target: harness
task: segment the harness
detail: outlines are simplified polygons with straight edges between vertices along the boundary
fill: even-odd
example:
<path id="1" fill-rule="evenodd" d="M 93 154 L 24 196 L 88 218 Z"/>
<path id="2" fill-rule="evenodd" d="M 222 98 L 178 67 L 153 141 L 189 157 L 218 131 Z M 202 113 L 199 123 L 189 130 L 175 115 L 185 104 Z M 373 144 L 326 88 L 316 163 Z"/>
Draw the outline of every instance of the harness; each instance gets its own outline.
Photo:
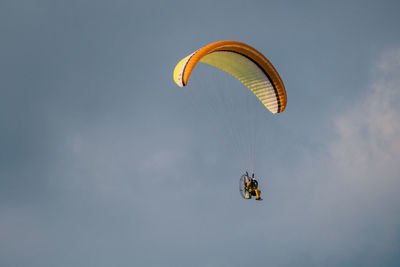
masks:
<path id="1" fill-rule="evenodd" d="M 250 182 L 251 183 L 247 186 L 249 191 L 250 192 L 257 189 L 258 187 L 258 183 L 255 179 L 251 179 Z"/>

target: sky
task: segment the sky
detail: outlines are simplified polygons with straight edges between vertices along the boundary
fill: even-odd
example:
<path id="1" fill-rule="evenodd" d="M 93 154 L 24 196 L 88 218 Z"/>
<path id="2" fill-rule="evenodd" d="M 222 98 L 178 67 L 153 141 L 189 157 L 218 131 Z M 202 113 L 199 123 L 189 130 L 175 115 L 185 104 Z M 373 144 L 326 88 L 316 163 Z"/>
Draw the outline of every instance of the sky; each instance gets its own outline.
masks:
<path id="1" fill-rule="evenodd" d="M 400 4 L 396 1 L 212 1 L 44 0 L 5 0 L 0 3 L 0 264 L 5 267 L 28 266 L 259 266 L 400 266 L 400 108 L 397 103 L 400 99 Z M 247 43 L 259 50 L 274 64 L 286 86 L 288 101 L 286 110 L 277 116 L 266 112 L 238 81 L 224 73 L 205 65 L 196 67 L 187 88 L 178 88 L 172 78 L 173 68 L 179 60 L 202 46 L 221 40 L 235 40 Z M 238 180 L 244 170 L 241 162 L 246 159 L 234 139 L 229 137 L 229 127 L 245 127 L 248 120 L 239 104 L 248 98 L 256 115 L 254 121 L 257 128 L 255 169 L 264 201 L 243 200 L 238 193 Z M 230 108 L 214 92 L 222 92 L 236 101 Z M 242 139 L 251 136 L 251 127 Z"/>

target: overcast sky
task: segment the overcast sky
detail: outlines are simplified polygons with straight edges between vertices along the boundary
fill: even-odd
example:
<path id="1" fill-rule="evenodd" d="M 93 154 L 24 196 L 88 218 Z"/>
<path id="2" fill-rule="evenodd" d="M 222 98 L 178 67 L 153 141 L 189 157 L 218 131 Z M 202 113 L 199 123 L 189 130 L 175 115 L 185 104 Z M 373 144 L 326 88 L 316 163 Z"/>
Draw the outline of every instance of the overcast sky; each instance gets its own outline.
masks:
<path id="1" fill-rule="evenodd" d="M 396 1 L 202 1 L 5 0 L 0 3 L 0 264 L 4 267 L 132 266 L 400 266 L 400 75 L 400 4 Z M 283 113 L 276 115 L 266 112 L 259 105 L 255 108 L 258 137 L 255 165 L 264 201 L 243 200 L 238 193 L 238 180 L 244 169 L 240 163 L 243 159 L 233 138 L 229 138 L 226 122 L 246 122 L 246 117 L 226 110 L 212 95 L 217 89 L 231 88 L 233 99 L 240 102 L 246 88 L 223 72 L 204 65 L 196 67 L 187 89 L 177 87 L 172 78 L 173 68 L 180 59 L 208 43 L 222 40 L 235 40 L 247 43 L 263 53 L 275 66 L 284 81 L 288 96 L 288 105 Z"/>

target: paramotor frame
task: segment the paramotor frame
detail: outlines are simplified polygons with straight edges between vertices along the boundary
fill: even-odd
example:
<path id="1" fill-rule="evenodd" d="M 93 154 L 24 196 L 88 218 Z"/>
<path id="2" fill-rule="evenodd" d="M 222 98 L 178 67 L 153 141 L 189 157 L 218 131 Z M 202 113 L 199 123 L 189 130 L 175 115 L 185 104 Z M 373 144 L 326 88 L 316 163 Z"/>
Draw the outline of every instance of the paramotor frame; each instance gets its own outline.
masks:
<path id="1" fill-rule="evenodd" d="M 247 176 L 244 174 L 240 177 L 239 184 L 239 191 L 242 198 L 245 198 L 245 195 L 247 191 L 247 188 L 245 184 L 244 179 Z"/>

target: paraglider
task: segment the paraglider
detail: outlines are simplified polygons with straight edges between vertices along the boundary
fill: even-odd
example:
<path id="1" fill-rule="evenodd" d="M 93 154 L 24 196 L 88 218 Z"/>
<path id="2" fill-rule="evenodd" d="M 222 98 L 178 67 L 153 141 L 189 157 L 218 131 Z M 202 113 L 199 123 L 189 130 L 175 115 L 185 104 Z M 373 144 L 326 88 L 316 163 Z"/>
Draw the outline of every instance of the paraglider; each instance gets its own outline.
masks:
<path id="1" fill-rule="evenodd" d="M 213 66 L 228 73 L 244 84 L 269 111 L 274 114 L 284 111 L 287 103 L 287 97 L 285 87 L 277 71 L 268 59 L 261 53 L 251 46 L 241 42 L 235 41 L 219 41 L 207 45 L 184 57 L 175 67 L 173 77 L 176 84 L 180 87 L 186 86 L 195 67 L 200 62 Z M 249 199 L 254 195 L 258 201 L 263 199 L 260 196 L 261 192 L 258 188 L 258 183 L 254 178 L 254 171 L 251 179 L 247 173 L 240 178 L 240 191 L 244 199 Z"/>
<path id="2" fill-rule="evenodd" d="M 256 200 L 260 200 L 259 201 L 263 200 L 261 197 L 261 190 L 258 189 L 258 182 L 254 177 L 254 172 L 250 178 L 249 174 L 246 170 L 246 173 L 241 177 L 239 186 L 242 197 L 246 199 L 251 199 L 252 196 L 256 196 Z"/>
<path id="3" fill-rule="evenodd" d="M 176 66 L 174 70 L 174 80 L 177 85 L 181 87 L 186 86 L 193 70 L 198 62 L 206 63 L 222 70 L 230 74 L 236 78 L 252 91 L 255 96 L 261 101 L 264 106 L 274 114 L 282 112 L 286 108 L 287 98 L 285 88 L 283 83 L 277 71 L 265 56 L 249 45 L 235 41 L 219 41 L 208 45 L 183 58 Z"/>

